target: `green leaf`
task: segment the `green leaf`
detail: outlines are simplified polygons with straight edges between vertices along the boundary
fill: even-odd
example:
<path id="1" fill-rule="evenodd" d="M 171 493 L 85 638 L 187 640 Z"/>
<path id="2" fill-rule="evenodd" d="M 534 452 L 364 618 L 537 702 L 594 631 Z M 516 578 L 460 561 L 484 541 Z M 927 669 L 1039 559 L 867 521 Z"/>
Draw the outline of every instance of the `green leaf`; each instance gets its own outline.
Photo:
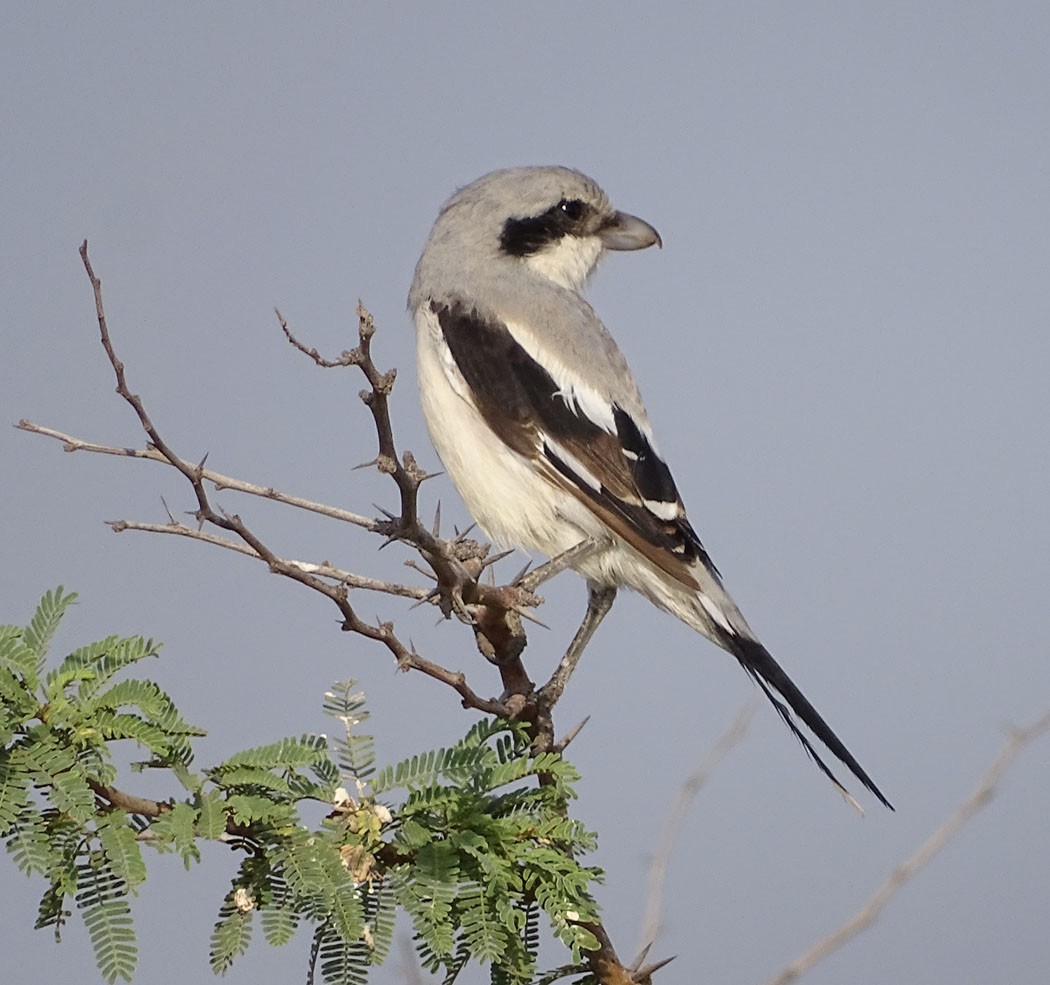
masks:
<path id="1" fill-rule="evenodd" d="M 83 912 L 83 918 L 89 933 L 100 973 L 106 981 L 112 983 L 118 978 L 132 982 L 137 962 L 137 944 L 130 909 L 126 901 L 122 899 L 110 901 L 87 909 Z"/>
<path id="2" fill-rule="evenodd" d="M 253 904 L 243 888 L 235 884 L 234 888 L 229 892 L 219 910 L 219 916 L 210 939 L 210 962 L 212 970 L 215 974 L 224 974 L 231 966 L 236 957 L 245 952 L 251 941 Z"/>
<path id="3" fill-rule="evenodd" d="M 22 677 L 8 666 L 4 666 L 0 662 L 0 719 L 3 723 L 3 745 L 8 743 L 18 727 L 36 716 L 39 709 L 39 703 L 30 685 Z"/>
<path id="4" fill-rule="evenodd" d="M 334 683 L 326 694 L 323 707 L 324 712 L 342 723 L 344 737 L 332 737 L 331 742 L 339 768 L 349 777 L 361 783 L 367 780 L 374 772 L 375 751 L 373 737 L 356 731 L 369 717 L 369 712 L 364 708 L 365 700 L 364 692 L 352 693 L 357 681 L 351 679 Z"/>
<path id="5" fill-rule="evenodd" d="M 401 822 L 396 832 L 395 839 L 396 844 L 406 852 L 411 853 L 432 841 L 435 834 L 427 827 L 412 818 L 408 817 Z"/>
<path id="6" fill-rule="evenodd" d="M 494 901 L 481 886 L 476 885 L 461 887 L 457 900 L 457 907 L 463 938 L 474 959 L 480 962 L 487 962 L 506 958 L 510 949 L 515 942 L 511 940 L 517 928 L 506 927 L 501 921 Z"/>
<path id="7" fill-rule="evenodd" d="M 61 928 L 65 923 L 70 913 L 65 908 L 65 896 L 60 887 L 52 885 L 44 893 L 39 904 L 34 929 L 43 929 L 47 927 L 54 927 L 56 942 L 58 942 Z"/>
<path id="8" fill-rule="evenodd" d="M 289 781 L 269 770 L 257 767 L 240 766 L 232 768 L 222 773 L 222 786 L 227 789 L 247 787 L 260 788 L 267 791 L 285 794 L 290 793 Z"/>
<path id="9" fill-rule="evenodd" d="M 55 889 L 67 896 L 74 896 L 78 891 L 80 858 L 84 842 L 84 828 L 80 823 L 53 809 L 45 811 L 35 819 L 34 826 L 44 832 L 49 844 L 48 868 L 46 874 Z"/>
<path id="10" fill-rule="evenodd" d="M 284 820 L 287 815 L 286 809 L 264 796 L 244 794 L 233 794 L 226 799 L 225 804 L 227 810 L 234 821 L 239 824 L 249 824 L 255 820 L 268 821 Z"/>
<path id="11" fill-rule="evenodd" d="M 433 842 L 421 848 L 416 854 L 414 863 L 408 871 L 408 878 L 398 895 L 400 901 L 412 917 L 416 932 L 438 958 L 443 958 L 452 954 L 455 928 L 452 919 L 452 909 L 459 877 L 458 858 L 454 848 L 446 842 Z"/>
<path id="12" fill-rule="evenodd" d="M 74 763 L 68 770 L 54 774 L 51 779 L 52 800 L 57 808 L 83 823 L 95 817 L 95 794 L 88 785 L 86 776 L 78 764 Z"/>
<path id="13" fill-rule="evenodd" d="M 149 844 L 160 849 L 170 846 L 174 848 L 183 859 L 184 867 L 188 870 L 194 862 L 200 861 L 200 853 L 196 844 L 196 828 L 198 813 L 194 806 L 184 802 L 173 804 L 171 809 L 152 821 L 149 826 Z"/>
<path id="14" fill-rule="evenodd" d="M 0 628 L 0 669 L 7 671 L 7 677 L 16 679 L 19 687 L 33 693 L 38 685 L 38 667 L 40 660 L 36 651 L 24 641 L 23 632 L 19 627 L 5 626 Z M 5 685 L 5 692 L 10 686 Z"/>
<path id="15" fill-rule="evenodd" d="M 363 909 L 366 919 L 365 944 L 369 950 L 371 963 L 380 964 L 385 960 L 392 942 L 396 921 L 396 898 L 388 882 L 384 881 L 371 886 L 362 886 L 361 890 L 365 892 L 363 900 Z"/>
<path id="16" fill-rule="evenodd" d="M 50 835 L 45 826 L 42 818 L 31 812 L 14 829 L 7 841 L 6 846 L 18 867 L 28 875 L 32 873 L 46 874 L 51 870 L 55 856 Z"/>
<path id="17" fill-rule="evenodd" d="M 473 777 L 489 762 L 494 760 L 494 753 L 489 747 L 460 744 L 448 749 L 432 750 L 426 753 L 410 757 L 391 767 L 384 768 L 372 781 L 372 789 L 377 794 L 389 789 L 402 788 L 414 789 L 435 783 L 443 776 L 455 782 L 463 782 Z"/>
<path id="18" fill-rule="evenodd" d="M 200 736 L 207 734 L 204 729 L 186 722 L 168 694 L 153 681 L 136 678 L 130 678 L 116 683 L 106 691 L 93 697 L 88 704 L 93 709 L 107 709 L 118 711 L 123 708 L 136 708 L 142 717 L 173 738 Z"/>
<path id="19" fill-rule="evenodd" d="M 79 701 L 86 702 L 93 697 L 121 670 L 148 657 L 156 656 L 161 646 L 159 642 L 139 636 L 122 638 L 110 637 L 108 646 L 93 656 L 90 662 L 93 674 L 82 682 L 78 690 Z M 150 682 L 141 682 L 155 688 Z"/>
<path id="20" fill-rule="evenodd" d="M 365 922 L 362 910 L 360 891 L 354 887 L 352 882 L 348 879 L 334 889 L 329 901 L 330 923 L 333 930 L 344 941 L 348 943 L 358 941 L 361 937 Z"/>
<path id="21" fill-rule="evenodd" d="M 360 935 L 363 919 L 355 887 L 347 869 L 343 867 L 337 846 L 324 836 L 297 832 L 281 853 L 283 863 L 282 872 L 289 890 L 295 896 L 297 909 L 316 920 L 334 920 L 334 931 L 347 939 L 355 939 Z"/>
<path id="22" fill-rule="evenodd" d="M 275 902 L 260 911 L 261 923 L 266 940 L 272 946 L 282 946 L 292 939 L 299 925 L 299 917 L 297 913 L 282 902 Z"/>
<path id="23" fill-rule="evenodd" d="M 227 820 L 223 797 L 219 791 L 199 792 L 196 801 L 199 811 L 197 822 L 197 833 L 199 837 L 213 840 L 218 839 L 226 833 Z"/>
<path id="24" fill-rule="evenodd" d="M 414 788 L 400 809 L 399 814 L 404 817 L 446 810 L 457 814 L 470 799 L 465 793 L 455 787 L 437 783 L 433 783 L 424 787 Z"/>
<path id="25" fill-rule="evenodd" d="M 0 750 L 0 837 L 6 835 L 15 825 L 29 803 L 29 786 L 31 782 L 31 773 L 22 748 Z"/>
<path id="26" fill-rule="evenodd" d="M 95 666 L 117 646 L 120 638 L 115 634 L 79 648 L 67 655 L 57 667 L 48 672 L 45 678 L 45 691 L 49 700 L 53 700 L 62 693 L 69 684 L 79 681 L 96 682 L 98 678 Z"/>
<path id="27" fill-rule="evenodd" d="M 95 801 L 94 794 L 88 785 L 86 776 L 71 750 L 62 744 L 43 727 L 39 726 L 32 730 L 30 737 L 31 741 L 23 747 L 27 767 L 32 772 L 34 785 L 51 788 L 51 797 L 55 806 L 80 821 L 86 822 L 95 816 Z"/>
<path id="28" fill-rule="evenodd" d="M 329 925 L 323 924 L 315 931 L 311 959 L 311 981 L 314 969 L 319 965 L 321 972 L 321 979 L 324 985 L 366 985 L 369 963 L 367 950 L 360 943 L 348 944 L 335 933 Z"/>
<path id="29" fill-rule="evenodd" d="M 304 735 L 299 738 L 286 738 L 274 743 L 242 751 L 229 758 L 211 772 L 216 776 L 223 776 L 228 772 L 241 767 L 257 767 L 267 770 L 311 766 L 328 758 L 327 740 L 323 736 Z"/>
<path id="30" fill-rule="evenodd" d="M 122 811 L 114 810 L 98 823 L 97 832 L 102 848 L 116 878 L 123 882 L 130 891 L 146 879 L 147 872 L 140 845 L 136 839 L 136 834 L 128 822 L 128 816 Z"/>
<path id="31" fill-rule="evenodd" d="M 111 983 L 120 977 L 129 982 L 132 980 L 137 962 L 136 938 L 126 896 L 127 885 L 114 873 L 101 853 L 92 852 L 86 862 L 77 867 L 78 884 L 77 903 L 89 933 L 100 973 L 105 980 Z"/>
<path id="32" fill-rule="evenodd" d="M 24 634 L 25 643 L 33 650 L 38 659 L 37 674 L 47 653 L 49 645 L 66 609 L 76 601 L 77 593 L 64 594 L 63 586 L 59 586 L 55 589 L 45 592 Z"/>
<path id="33" fill-rule="evenodd" d="M 86 725 L 78 729 L 78 735 L 90 741 L 94 732 L 108 741 L 132 740 L 160 756 L 166 756 L 185 743 L 181 736 L 172 736 L 162 728 L 144 720 L 137 715 L 125 713 L 117 713 L 107 709 L 100 709 L 93 712 Z"/>

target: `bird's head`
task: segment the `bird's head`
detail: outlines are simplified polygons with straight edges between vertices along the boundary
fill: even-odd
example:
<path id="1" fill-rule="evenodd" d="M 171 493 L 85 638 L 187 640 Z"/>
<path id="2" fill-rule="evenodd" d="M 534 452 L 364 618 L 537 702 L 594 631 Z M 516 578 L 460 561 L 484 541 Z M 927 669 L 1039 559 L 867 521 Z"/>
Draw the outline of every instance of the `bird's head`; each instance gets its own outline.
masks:
<path id="1" fill-rule="evenodd" d="M 634 250 L 662 244 L 658 232 L 645 221 L 613 208 L 603 190 L 588 176 L 563 166 L 513 168 L 491 172 L 459 190 L 443 207 L 427 245 L 427 252 L 458 256 L 461 264 L 474 260 L 487 263 L 524 265 L 532 272 L 566 288 L 579 292 L 606 250 Z"/>

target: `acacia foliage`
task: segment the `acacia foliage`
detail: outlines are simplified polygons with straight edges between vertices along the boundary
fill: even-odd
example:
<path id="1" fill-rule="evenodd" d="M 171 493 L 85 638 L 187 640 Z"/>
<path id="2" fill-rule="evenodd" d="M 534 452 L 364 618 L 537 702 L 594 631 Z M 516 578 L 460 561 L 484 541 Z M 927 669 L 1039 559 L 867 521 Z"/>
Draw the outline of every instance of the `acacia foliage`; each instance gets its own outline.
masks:
<path id="1" fill-rule="evenodd" d="M 200 842 L 217 839 L 244 856 L 222 902 L 210 943 L 211 967 L 222 974 L 250 944 L 258 925 L 268 945 L 285 945 L 304 927 L 311 934 L 306 980 L 361 984 L 388 953 L 398 910 L 408 915 L 422 966 L 449 983 L 470 960 L 489 966 L 494 983 L 525 983 L 544 976 L 536 967 L 541 914 L 576 962 L 598 944 L 586 925 L 598 917 L 590 887 L 602 872 L 581 862 L 596 840 L 567 810 L 578 774 L 559 753 L 533 754 L 524 725 L 495 719 L 480 720 L 456 743 L 379 768 L 372 739 L 360 730 L 368 715 L 354 681 L 337 682 L 325 695 L 323 710 L 341 726 L 333 738 L 304 734 L 242 751 L 207 769 L 194 766 L 193 740 L 206 733 L 185 721 L 170 697 L 153 682 L 128 673 L 160 647 L 150 638 L 111 636 L 75 650 L 56 663 L 48 660 L 50 642 L 75 595 L 58 588 L 45 594 L 27 626 L 0 626 L 0 835 L 17 867 L 45 881 L 35 927 L 52 929 L 57 938 L 75 908 L 86 924 L 102 979 L 133 981 L 138 952 L 130 902 L 147 877 L 146 850 L 178 853 L 187 868 L 201 861 Z M 164 803 L 124 795 L 115 785 L 114 746 L 134 741 L 146 754 L 132 769 L 168 772 L 180 792 Z M 323 804 L 329 812 L 315 831 L 303 826 L 301 809 Z"/>

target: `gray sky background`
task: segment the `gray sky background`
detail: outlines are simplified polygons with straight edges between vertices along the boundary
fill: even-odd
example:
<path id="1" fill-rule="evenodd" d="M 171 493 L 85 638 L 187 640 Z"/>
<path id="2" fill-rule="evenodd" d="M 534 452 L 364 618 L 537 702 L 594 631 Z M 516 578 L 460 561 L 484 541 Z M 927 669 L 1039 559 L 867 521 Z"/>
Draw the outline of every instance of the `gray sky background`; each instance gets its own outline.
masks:
<path id="1" fill-rule="evenodd" d="M 116 343 L 161 432 L 184 455 L 235 475 L 362 511 L 395 502 L 391 485 L 350 467 L 371 456 L 374 441 L 354 373 L 319 370 L 286 345 L 272 317 L 276 303 L 306 341 L 330 353 L 351 345 L 358 297 L 376 314 L 378 359 L 401 370 L 393 408 L 400 443 L 436 468 L 414 393 L 413 334 L 403 305 L 415 260 L 440 204 L 456 187 L 497 166 L 564 162 L 594 175 L 617 205 L 654 223 L 666 248 L 608 259 L 589 296 L 631 360 L 692 519 L 751 623 L 899 808 L 856 817 L 832 792 L 767 706 L 691 812 L 674 858 L 658 955 L 679 954 L 659 982 L 760 983 L 850 914 L 970 791 L 1003 742 L 1008 724 L 1028 722 L 1050 707 L 1048 644 L 1050 263 L 1050 7 L 1037 3 L 414 4 L 6 5 L 0 20 L 0 281 L 5 319 L 0 392 L 6 422 L 25 417 L 105 443 L 142 444 L 141 430 L 113 390 L 76 248 L 88 236 Z M 193 506 L 186 487 L 156 465 L 82 455 L 4 428 L 2 621 L 24 622 L 44 589 L 59 583 L 82 593 L 58 648 L 116 632 L 153 634 L 168 645 L 150 672 L 209 733 L 202 764 L 259 741 L 326 727 L 319 701 L 330 681 L 352 674 L 368 689 L 380 754 L 389 760 L 460 736 L 472 720 L 439 685 L 395 673 L 387 654 L 337 630 L 334 608 L 238 557 L 186 541 L 108 531 L 106 518 L 154 520 Z M 584 775 L 578 814 L 600 831 L 606 923 L 625 954 L 638 942 L 648 858 L 678 787 L 753 690 L 732 659 L 636 598 L 621 598 L 560 705 L 561 726 L 594 716 L 571 750 Z M 1050 963 L 1050 758 L 1045 741 L 1021 758 L 995 802 L 897 899 L 875 928 L 808 976 L 809 983 L 1043 982 Z M 216 846 L 193 872 L 161 856 L 137 904 L 142 982 L 206 981 L 209 928 L 238 859 Z M 0 949 L 9 981 L 95 981 L 86 935 L 74 921 L 62 946 L 30 930 L 40 891 L 0 862 Z M 288 555 L 403 577 L 406 554 L 331 523 L 221 496 Z M 464 629 L 379 597 L 362 608 L 394 620 L 431 657 L 466 671 L 478 691 L 499 690 Z M 548 672 L 582 612 L 584 587 L 570 574 L 553 584 L 527 654 L 534 677 Z M 301 981 L 306 941 L 273 952 L 259 936 L 228 982 Z M 447 523 L 465 516 L 445 478 L 426 487 L 425 510 L 442 500 Z M 374 980 L 400 981 L 396 960 Z"/>

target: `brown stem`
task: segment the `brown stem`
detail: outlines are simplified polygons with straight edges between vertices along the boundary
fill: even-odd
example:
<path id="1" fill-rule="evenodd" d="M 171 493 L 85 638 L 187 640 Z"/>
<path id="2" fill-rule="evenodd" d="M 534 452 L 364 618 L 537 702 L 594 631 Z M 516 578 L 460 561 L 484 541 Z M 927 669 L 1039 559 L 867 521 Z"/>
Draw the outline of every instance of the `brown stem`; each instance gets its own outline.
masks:
<path id="1" fill-rule="evenodd" d="M 129 814 L 134 814 L 152 818 L 157 818 L 171 810 L 174 805 L 170 802 L 163 802 L 128 794 L 110 785 L 105 785 L 90 776 L 86 781 L 96 795 L 105 801 L 111 806 Z"/>

